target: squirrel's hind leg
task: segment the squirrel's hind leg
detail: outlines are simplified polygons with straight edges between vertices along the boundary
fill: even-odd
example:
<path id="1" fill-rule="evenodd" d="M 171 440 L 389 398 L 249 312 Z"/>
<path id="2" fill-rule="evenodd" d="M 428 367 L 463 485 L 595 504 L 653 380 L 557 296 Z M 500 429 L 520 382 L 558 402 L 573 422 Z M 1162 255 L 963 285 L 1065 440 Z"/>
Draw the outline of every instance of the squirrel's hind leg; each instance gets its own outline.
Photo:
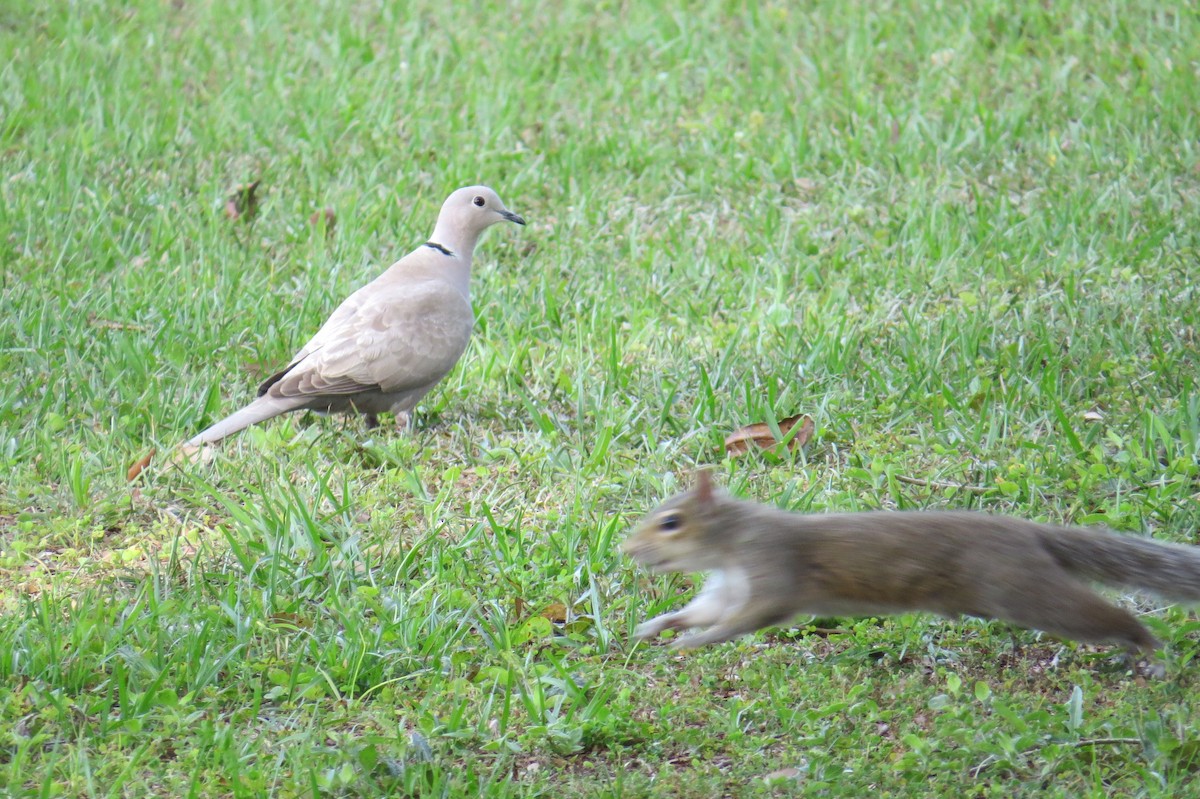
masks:
<path id="1" fill-rule="evenodd" d="M 1022 626 L 1036 629 L 1078 641 L 1097 643 L 1119 643 L 1132 652 L 1154 652 L 1161 644 L 1130 612 L 1111 603 L 1082 583 L 1073 579 L 1061 580 L 1054 586 L 1044 583 L 1027 586 L 1021 605 L 1005 614 L 1004 619 Z"/>

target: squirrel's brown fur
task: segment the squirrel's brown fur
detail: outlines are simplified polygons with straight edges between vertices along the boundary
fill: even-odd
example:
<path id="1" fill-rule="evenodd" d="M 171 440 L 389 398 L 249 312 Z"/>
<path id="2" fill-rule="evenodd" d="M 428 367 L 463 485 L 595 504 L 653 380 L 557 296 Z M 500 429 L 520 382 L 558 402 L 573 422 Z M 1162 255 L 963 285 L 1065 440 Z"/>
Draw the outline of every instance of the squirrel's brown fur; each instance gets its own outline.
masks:
<path id="1" fill-rule="evenodd" d="M 1154 651 L 1160 644 L 1130 612 L 1114 605 L 1089 588 L 1085 580 L 1146 590 L 1177 601 L 1200 601 L 1200 548 L 1122 536 L 1100 529 L 1062 527 L 976 512 L 877 512 L 803 515 L 733 498 L 714 488 L 707 471 L 700 471 L 696 488 L 672 498 L 646 516 L 622 547 L 625 552 L 654 572 L 712 572 L 702 591 L 683 609 L 651 619 L 637 629 L 638 638 L 652 638 L 667 629 L 697 629 L 674 643 L 683 648 L 724 641 L 799 615 L 873 615 L 915 611 L 994 618 L 1080 641 L 1121 643 L 1132 651 Z"/>

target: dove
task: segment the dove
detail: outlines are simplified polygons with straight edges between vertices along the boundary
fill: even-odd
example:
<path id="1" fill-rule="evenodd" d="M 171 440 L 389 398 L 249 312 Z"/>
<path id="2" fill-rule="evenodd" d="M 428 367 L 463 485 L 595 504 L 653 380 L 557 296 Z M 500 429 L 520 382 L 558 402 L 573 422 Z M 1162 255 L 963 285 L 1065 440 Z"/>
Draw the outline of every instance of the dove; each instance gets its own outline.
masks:
<path id="1" fill-rule="evenodd" d="M 475 322 L 468 289 L 472 256 L 480 235 L 489 227 L 504 220 L 525 226 L 525 219 L 507 209 L 496 193 L 487 186 L 472 186 L 455 190 L 442 205 L 431 239 L 386 269 L 384 273 L 349 296 L 284 368 L 260 385 L 256 399 L 185 442 L 188 449 L 215 443 L 247 427 L 285 413 L 300 410 L 365 414 L 367 427 L 377 426 L 377 413 L 395 413 L 398 426 L 407 428 L 413 408 L 455 365 L 465 350 Z"/>

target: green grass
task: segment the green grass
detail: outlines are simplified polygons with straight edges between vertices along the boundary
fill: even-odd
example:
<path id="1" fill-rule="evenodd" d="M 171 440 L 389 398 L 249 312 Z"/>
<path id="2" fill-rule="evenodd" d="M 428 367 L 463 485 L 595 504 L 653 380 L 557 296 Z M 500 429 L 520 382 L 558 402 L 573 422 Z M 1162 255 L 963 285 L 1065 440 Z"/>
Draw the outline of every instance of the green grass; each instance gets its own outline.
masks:
<path id="1" fill-rule="evenodd" d="M 686 600 L 689 579 L 645 577 L 616 551 L 628 525 L 708 462 L 735 492 L 802 511 L 970 507 L 1193 541 L 1200 521 L 1200 414 L 1197 275 L 1200 271 L 1200 15 L 1158 3 L 686 3 L 672 11 L 647 3 L 53 3 L 16 0 L 0 7 L 0 667 L 0 794 L 37 796 L 973 796 L 1183 797 L 1200 791 L 1196 620 L 1186 609 L 1153 607 L 1148 621 L 1168 643 L 1166 680 L 1145 682 L 1102 651 L 1044 638 L 976 620 L 838 620 L 833 635 L 785 628 L 685 656 L 629 642 L 635 623 Z M 423 404 L 411 437 L 312 416 L 278 419 L 227 442 L 213 464 L 170 468 L 167 449 L 250 398 L 262 372 L 283 365 L 340 299 L 425 238 L 448 191 L 482 180 L 531 224 L 493 230 L 480 245 L 472 288 L 479 322 L 467 357 Z M 809 412 L 818 428 L 803 457 L 723 459 L 720 441 L 741 423 Z M 252 224 L 230 223 L 220 210 L 229 189 L 259 178 L 262 210 Z M 324 206 L 338 215 L 330 240 L 307 223 Z M 152 468 L 131 484 L 125 470 L 155 447 Z M 913 485 L 909 477 L 975 489 Z"/>

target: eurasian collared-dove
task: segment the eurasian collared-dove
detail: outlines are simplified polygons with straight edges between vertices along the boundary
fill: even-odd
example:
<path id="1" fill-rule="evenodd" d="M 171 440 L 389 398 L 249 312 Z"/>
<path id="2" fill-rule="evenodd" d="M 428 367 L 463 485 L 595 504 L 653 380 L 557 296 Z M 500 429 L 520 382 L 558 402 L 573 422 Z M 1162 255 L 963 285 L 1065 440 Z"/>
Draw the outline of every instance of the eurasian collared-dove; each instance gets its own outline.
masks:
<path id="1" fill-rule="evenodd" d="M 391 411 L 404 426 L 417 402 L 447 374 L 463 354 L 472 331 L 473 317 L 469 294 L 470 268 L 474 249 L 483 230 L 504 219 L 524 226 L 524 219 L 506 208 L 494 190 L 484 186 L 471 186 L 455 190 L 442 205 L 431 240 L 393 264 L 388 270 L 345 300 L 286 367 L 260 385 L 257 399 L 190 439 L 185 446 L 196 447 L 218 441 L 253 424 L 290 411 L 305 409 L 366 414 L 368 427 L 376 425 L 376 413 Z"/>

